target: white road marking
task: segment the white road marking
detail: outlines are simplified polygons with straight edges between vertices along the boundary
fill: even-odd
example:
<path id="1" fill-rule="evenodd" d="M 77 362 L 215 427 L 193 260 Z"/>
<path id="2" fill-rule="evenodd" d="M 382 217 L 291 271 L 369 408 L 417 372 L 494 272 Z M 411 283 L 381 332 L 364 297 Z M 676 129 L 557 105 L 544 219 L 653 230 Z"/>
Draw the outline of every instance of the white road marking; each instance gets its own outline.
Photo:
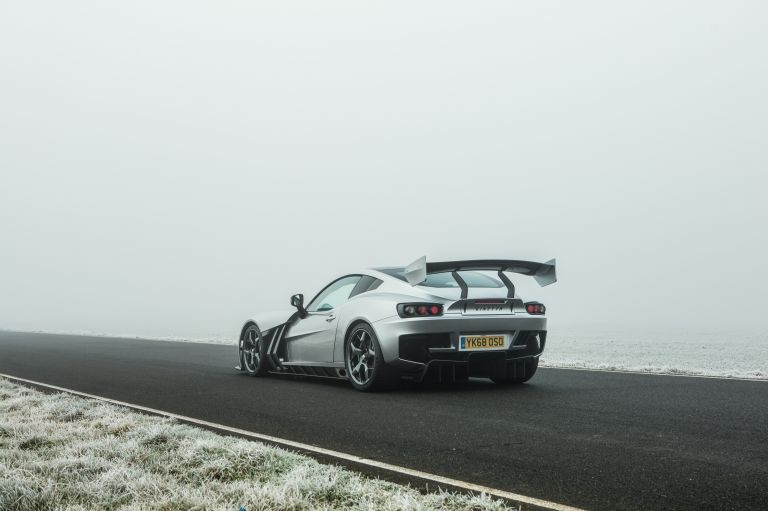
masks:
<path id="1" fill-rule="evenodd" d="M 665 376 L 689 378 L 744 381 L 761 382 L 768 382 L 768 379 L 757 377 L 751 378 L 723 376 L 692 374 L 670 373 L 648 371 L 644 371 L 613 369 L 607 369 L 580 367 L 552 366 L 543 364 L 538 366 L 545 369 L 568 370 L 575 371 L 632 374 L 654 376 Z"/>
<path id="2" fill-rule="evenodd" d="M 386 471 L 471 491 L 555 511 L 585 511 L 581 509 L 540 499 L 441 476 L 403 467 L 302 443 L 232 427 L 199 419 L 95 395 L 31 380 L 0 373 L 0 376 L 9 380 L 26 383 L 83 397 L 94 399 L 129 408 L 171 418 L 217 430 L 268 442 L 273 444 L 301 450 Z"/>

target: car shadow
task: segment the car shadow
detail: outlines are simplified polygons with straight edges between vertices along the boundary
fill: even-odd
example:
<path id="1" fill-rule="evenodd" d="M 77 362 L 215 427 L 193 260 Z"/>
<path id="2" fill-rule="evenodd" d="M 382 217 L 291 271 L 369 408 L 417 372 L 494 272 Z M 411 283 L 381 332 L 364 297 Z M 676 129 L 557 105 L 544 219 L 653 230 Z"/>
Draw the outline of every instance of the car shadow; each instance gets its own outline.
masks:
<path id="1" fill-rule="evenodd" d="M 488 393 L 528 392 L 536 387 L 529 384 L 503 385 L 499 385 L 486 378 L 470 378 L 467 380 L 452 382 L 416 382 L 404 381 L 392 392 L 407 392 L 413 394 L 467 393 L 477 392 Z"/>
<path id="2" fill-rule="evenodd" d="M 398 384 L 392 388 L 376 392 L 376 394 L 391 394 L 406 393 L 410 395 L 427 394 L 484 392 L 483 393 L 525 393 L 537 390 L 536 382 L 511 385 L 499 385 L 486 378 L 471 378 L 452 382 L 415 382 L 404 379 Z M 308 375 L 286 374 L 270 374 L 269 377 L 285 381 L 291 381 L 332 388 L 354 390 L 348 381 L 343 379 L 329 378 Z"/>

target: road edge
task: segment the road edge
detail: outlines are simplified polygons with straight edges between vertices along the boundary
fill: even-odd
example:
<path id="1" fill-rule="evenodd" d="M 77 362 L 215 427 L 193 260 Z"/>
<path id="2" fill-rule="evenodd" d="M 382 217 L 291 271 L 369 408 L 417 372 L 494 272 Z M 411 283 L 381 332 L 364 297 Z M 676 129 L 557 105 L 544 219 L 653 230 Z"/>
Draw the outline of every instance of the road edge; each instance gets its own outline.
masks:
<path id="1" fill-rule="evenodd" d="M 199 427 L 219 433 L 257 441 L 307 455 L 322 462 L 332 462 L 363 473 L 376 476 L 400 484 L 406 484 L 429 491 L 436 488 L 464 493 L 474 493 L 485 494 L 518 505 L 520 510 L 527 509 L 555 511 L 584 511 L 583 509 L 524 495 L 488 487 L 403 467 L 303 443 L 228 426 L 178 414 L 134 404 L 6 374 L 0 373 L 1 377 L 13 382 L 34 387 L 43 391 L 56 391 L 100 401 L 127 408 L 143 413 L 175 419 L 181 423 Z"/>

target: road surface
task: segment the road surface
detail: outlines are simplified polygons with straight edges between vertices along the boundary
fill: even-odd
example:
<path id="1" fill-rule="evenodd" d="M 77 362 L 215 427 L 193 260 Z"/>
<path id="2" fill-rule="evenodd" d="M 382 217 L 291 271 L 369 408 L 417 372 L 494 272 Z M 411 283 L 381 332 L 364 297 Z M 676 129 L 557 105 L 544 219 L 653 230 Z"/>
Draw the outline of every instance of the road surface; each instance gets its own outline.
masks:
<path id="1" fill-rule="evenodd" d="M 631 509 L 722 510 L 768 509 L 768 382 L 566 370 L 542 368 L 528 384 L 508 388 L 480 379 L 457 385 L 406 385 L 389 393 L 367 394 L 354 391 L 346 382 L 290 377 L 252 378 L 235 371 L 237 347 L 207 344 L 28 333 L 0 332 L 0 369 L 2 373 L 317 446 L 563 504 L 597 510 Z"/>

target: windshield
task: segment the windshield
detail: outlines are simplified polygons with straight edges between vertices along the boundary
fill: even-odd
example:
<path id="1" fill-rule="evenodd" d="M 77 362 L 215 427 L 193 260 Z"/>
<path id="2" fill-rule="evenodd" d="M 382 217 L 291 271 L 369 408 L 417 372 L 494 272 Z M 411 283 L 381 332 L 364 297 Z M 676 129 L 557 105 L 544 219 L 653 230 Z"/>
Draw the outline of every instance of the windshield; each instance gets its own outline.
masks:
<path id="1" fill-rule="evenodd" d="M 503 287 L 503 283 L 497 279 L 477 271 L 459 271 L 458 273 L 470 288 L 499 288 Z M 426 280 L 418 286 L 422 286 L 436 288 L 459 288 L 458 284 L 453 277 L 450 272 L 442 272 L 428 274 Z M 385 268 L 377 270 L 404 281 L 407 281 L 404 268 Z"/>

